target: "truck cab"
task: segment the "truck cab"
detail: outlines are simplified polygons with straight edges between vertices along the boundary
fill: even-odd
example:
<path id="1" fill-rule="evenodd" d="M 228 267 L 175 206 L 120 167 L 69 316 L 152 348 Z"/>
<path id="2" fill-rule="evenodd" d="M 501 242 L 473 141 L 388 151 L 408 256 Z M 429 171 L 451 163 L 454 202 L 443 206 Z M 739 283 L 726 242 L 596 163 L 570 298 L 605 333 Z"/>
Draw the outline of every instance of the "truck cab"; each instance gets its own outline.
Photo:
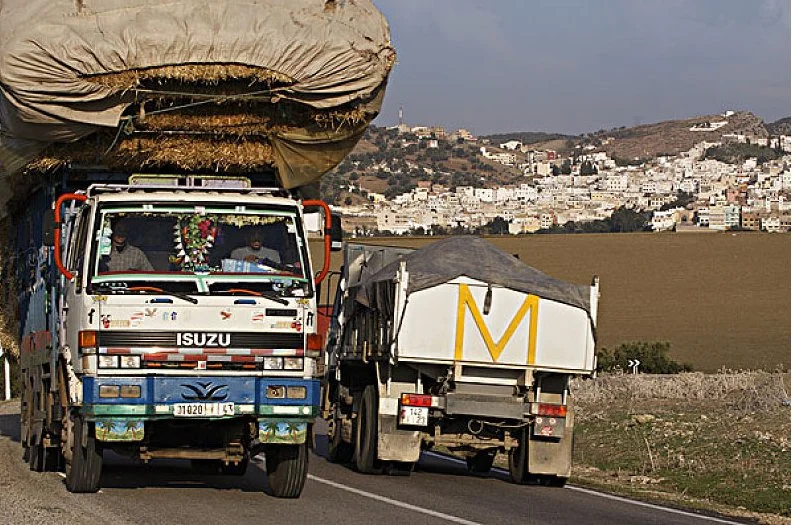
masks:
<path id="1" fill-rule="evenodd" d="M 280 188 L 252 188 L 245 179 L 177 178 L 121 184 L 94 184 L 84 192 L 61 194 L 55 205 L 54 261 L 60 275 L 56 288 L 55 329 L 49 349 L 58 358 L 55 368 L 64 380 L 52 382 L 63 431 L 59 437 L 46 424 L 39 430 L 31 430 L 34 453 L 59 443 L 66 463 L 67 487 L 77 493 L 97 490 L 103 449 L 110 449 L 147 461 L 160 458 L 190 459 L 195 469 L 208 473 L 243 474 L 252 455 L 265 453 L 270 491 L 278 497 L 298 497 L 305 481 L 312 419 L 319 413 L 320 385 L 316 363 L 323 342 L 316 330 L 316 288 L 328 267 L 315 279 L 309 255 L 303 208 L 313 206 L 323 207 L 329 220 L 328 207 L 319 201 L 301 201 Z"/>

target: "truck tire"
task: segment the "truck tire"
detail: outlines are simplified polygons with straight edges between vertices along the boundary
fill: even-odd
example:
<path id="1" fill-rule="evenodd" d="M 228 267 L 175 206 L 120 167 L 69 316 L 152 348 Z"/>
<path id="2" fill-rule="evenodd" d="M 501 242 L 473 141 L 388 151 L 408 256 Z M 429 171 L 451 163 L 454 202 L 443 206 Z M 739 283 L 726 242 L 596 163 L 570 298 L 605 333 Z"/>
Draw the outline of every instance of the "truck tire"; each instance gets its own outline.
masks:
<path id="1" fill-rule="evenodd" d="M 81 446 L 83 427 L 87 423 L 79 416 L 73 416 L 72 421 L 72 429 L 69 446 L 71 447 L 71 460 L 66 463 L 66 489 L 73 493 L 93 493 L 98 491 L 102 467 L 102 452 L 97 443 L 95 436 L 88 434 L 86 446 Z"/>
<path id="2" fill-rule="evenodd" d="M 268 484 L 273 496 L 281 498 L 296 498 L 300 496 L 308 474 L 308 450 L 307 443 L 297 445 L 275 445 L 270 447 L 265 454 Z"/>
<path id="3" fill-rule="evenodd" d="M 365 388 L 355 423 L 354 463 L 357 470 L 362 473 L 369 474 L 380 474 L 382 470 L 382 462 L 377 460 L 378 422 L 377 418 L 378 410 L 376 390 L 372 384 Z"/>
<path id="4" fill-rule="evenodd" d="M 352 462 L 354 451 L 352 445 L 342 440 L 342 424 L 340 419 L 334 419 L 332 427 L 333 429 L 328 441 L 328 458 L 330 462 L 346 464 Z"/>
<path id="5" fill-rule="evenodd" d="M 518 446 L 514 447 L 509 450 L 508 458 L 510 478 L 513 483 L 520 484 L 525 484 L 528 480 L 528 460 L 527 456 L 528 442 L 529 437 L 527 432 L 524 428 L 520 433 L 518 438 L 519 442 Z"/>
<path id="6" fill-rule="evenodd" d="M 491 470 L 496 454 L 496 450 L 486 450 L 484 451 L 479 451 L 474 455 L 466 458 L 467 467 L 469 472 L 479 474 L 486 474 Z"/>

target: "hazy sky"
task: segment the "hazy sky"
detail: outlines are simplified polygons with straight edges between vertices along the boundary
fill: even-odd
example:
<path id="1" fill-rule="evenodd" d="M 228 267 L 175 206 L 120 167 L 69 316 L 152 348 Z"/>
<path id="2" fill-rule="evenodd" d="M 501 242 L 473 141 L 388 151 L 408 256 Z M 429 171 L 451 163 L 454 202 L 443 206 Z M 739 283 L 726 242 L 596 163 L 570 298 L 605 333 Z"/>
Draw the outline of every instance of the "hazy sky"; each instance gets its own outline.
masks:
<path id="1" fill-rule="evenodd" d="M 398 59 L 390 79 L 383 110 L 375 123 L 384 126 L 396 124 L 401 104 L 408 125 L 435 124 L 454 129 L 462 126 L 477 134 L 517 131 L 543 131 L 573 134 L 722 112 L 728 109 L 749 110 L 769 122 L 791 115 L 791 2 L 785 0 L 373 0 L 389 21 Z"/>

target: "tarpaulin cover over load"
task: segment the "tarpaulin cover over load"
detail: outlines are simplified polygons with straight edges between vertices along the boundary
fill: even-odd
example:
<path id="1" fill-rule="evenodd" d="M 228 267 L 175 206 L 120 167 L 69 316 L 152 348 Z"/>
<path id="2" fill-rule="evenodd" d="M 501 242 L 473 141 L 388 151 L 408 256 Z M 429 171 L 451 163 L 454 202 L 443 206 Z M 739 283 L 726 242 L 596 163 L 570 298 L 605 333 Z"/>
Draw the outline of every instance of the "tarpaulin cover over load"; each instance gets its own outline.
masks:
<path id="1" fill-rule="evenodd" d="M 516 258 L 500 250 L 486 240 L 472 236 L 455 236 L 433 243 L 378 268 L 374 257 L 361 274 L 360 287 L 355 300 L 364 305 L 387 310 L 391 308 L 393 292 L 392 286 L 383 284 L 393 282 L 400 264 L 404 261 L 408 275 L 408 294 L 442 284 L 461 276 L 466 276 L 473 279 L 577 307 L 586 310 L 591 318 L 590 303 L 590 288 L 555 279 L 525 264 Z"/>
<path id="2" fill-rule="evenodd" d="M 215 133 L 214 155 L 229 157 L 215 166 L 233 166 L 259 136 L 267 136 L 267 151 L 285 189 L 313 183 L 344 158 L 380 109 L 386 81 L 395 59 L 386 20 L 369 0 L 170 0 L 0 0 L 0 174 L 17 173 L 54 143 L 71 143 L 102 130 L 116 136 L 111 146 L 119 147 L 120 139 L 137 136 L 129 155 L 146 167 L 161 161 L 189 168 L 205 151 L 190 152 L 175 160 L 176 152 L 160 151 L 147 155 L 145 137 L 155 137 L 155 144 L 184 145 L 196 135 Z M 181 122 L 163 118 L 178 115 L 180 104 L 201 110 L 182 119 L 190 126 L 178 129 Z M 224 91 L 223 81 L 241 81 L 248 91 Z M 266 107 L 275 109 L 257 121 L 249 109 Z M 171 94 L 169 81 L 189 86 L 186 92 Z M 221 134 L 215 126 L 234 121 Z M 157 136 L 158 129 L 169 133 Z"/>

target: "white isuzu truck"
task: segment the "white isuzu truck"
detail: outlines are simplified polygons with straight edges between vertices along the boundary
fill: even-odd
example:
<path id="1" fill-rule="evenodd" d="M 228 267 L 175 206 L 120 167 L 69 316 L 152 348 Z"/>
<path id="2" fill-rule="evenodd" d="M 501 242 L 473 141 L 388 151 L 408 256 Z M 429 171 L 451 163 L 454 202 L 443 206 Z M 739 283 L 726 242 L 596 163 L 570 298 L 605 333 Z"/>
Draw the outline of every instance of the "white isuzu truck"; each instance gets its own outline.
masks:
<path id="1" fill-rule="evenodd" d="M 511 477 L 516 484 L 533 480 L 560 487 L 570 477 L 574 412 L 568 385 L 572 376 L 593 374 L 596 366 L 595 331 L 599 288 L 596 276 L 590 286 L 579 286 L 551 278 L 477 237 L 452 237 L 416 250 L 357 244 L 347 244 L 327 342 L 328 374 L 324 412 L 329 424 L 329 452 L 332 461 L 351 462 L 363 473 L 409 472 L 423 450 L 438 446 L 465 456 L 471 472 L 488 472 L 498 451 L 507 452 Z"/>
<path id="2" fill-rule="evenodd" d="M 320 376 L 315 362 L 323 346 L 317 330 L 316 287 L 328 272 L 331 213 L 323 202 L 306 200 L 280 188 L 254 188 L 245 177 L 132 175 L 128 184 L 93 183 L 84 190 L 55 195 L 49 187 L 31 195 L 27 210 L 14 217 L 19 246 L 29 246 L 25 264 L 19 263 L 22 391 L 21 442 L 34 471 L 65 467 L 67 488 L 73 492 L 95 492 L 100 486 L 103 452 L 109 450 L 147 461 L 160 458 L 191 459 L 194 469 L 205 473 L 244 474 L 251 456 L 265 453 L 270 491 L 278 497 L 298 497 L 307 476 L 310 428 L 320 406 Z M 324 208 L 325 267 L 315 276 L 311 264 L 303 209 Z M 47 227 L 54 207 L 54 228 Z"/>

